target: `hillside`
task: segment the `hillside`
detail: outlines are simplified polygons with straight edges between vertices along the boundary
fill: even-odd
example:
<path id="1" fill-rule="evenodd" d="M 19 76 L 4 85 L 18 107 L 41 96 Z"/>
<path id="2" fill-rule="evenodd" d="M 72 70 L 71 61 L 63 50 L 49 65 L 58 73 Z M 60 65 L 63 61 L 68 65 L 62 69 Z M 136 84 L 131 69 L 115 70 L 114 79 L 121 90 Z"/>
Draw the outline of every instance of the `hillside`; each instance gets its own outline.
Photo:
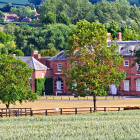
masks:
<path id="1" fill-rule="evenodd" d="M 0 0 L 0 2 L 4 2 L 7 3 L 5 2 L 10 3 L 23 4 L 29 3 L 28 0 Z M 2 8 L 5 4 L 4 3 L 0 3 L 0 5 Z"/>
<path id="2" fill-rule="evenodd" d="M 0 138 L 1 140 L 6 139 L 20 139 L 35 139 L 62 140 L 92 140 L 96 139 L 101 140 L 131 140 L 133 139 L 138 140 L 140 137 L 140 111 L 121 111 L 121 112 L 99 113 L 92 114 L 70 115 L 55 116 L 31 117 L 6 118 L 0 119 Z"/>

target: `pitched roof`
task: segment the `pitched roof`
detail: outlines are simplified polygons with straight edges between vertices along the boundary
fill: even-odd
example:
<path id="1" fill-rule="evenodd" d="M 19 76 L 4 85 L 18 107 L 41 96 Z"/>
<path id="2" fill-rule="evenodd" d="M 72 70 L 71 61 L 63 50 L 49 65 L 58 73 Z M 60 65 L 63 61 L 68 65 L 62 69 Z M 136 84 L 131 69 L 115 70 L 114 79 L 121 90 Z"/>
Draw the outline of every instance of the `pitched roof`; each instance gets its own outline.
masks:
<path id="1" fill-rule="evenodd" d="M 34 70 L 47 70 L 47 67 L 43 64 L 41 63 L 33 57 L 29 56 L 30 57 L 26 56 L 22 56 L 24 57 L 15 57 L 16 59 L 20 58 L 22 62 L 23 60 L 26 64 L 27 62 L 28 67 L 33 69 Z"/>
<path id="2" fill-rule="evenodd" d="M 117 51 L 118 51 L 120 56 L 133 56 L 133 51 L 136 50 L 140 49 L 140 41 L 121 41 L 115 40 L 117 41 L 113 41 L 110 43 L 116 42 L 114 43 L 118 44 L 119 47 Z"/>
<path id="3" fill-rule="evenodd" d="M 22 19 L 21 22 L 31 22 L 33 20 L 30 18 L 26 17 Z"/>
<path id="4" fill-rule="evenodd" d="M 53 61 L 58 61 L 65 60 L 66 62 L 67 58 L 66 60 L 67 57 L 64 53 L 64 51 L 59 52 L 57 55 L 56 55 L 50 59 L 48 60 Z"/>
<path id="5" fill-rule="evenodd" d="M 15 14 L 4 14 L 4 18 L 5 20 L 10 19 L 19 20 L 19 17 Z"/>

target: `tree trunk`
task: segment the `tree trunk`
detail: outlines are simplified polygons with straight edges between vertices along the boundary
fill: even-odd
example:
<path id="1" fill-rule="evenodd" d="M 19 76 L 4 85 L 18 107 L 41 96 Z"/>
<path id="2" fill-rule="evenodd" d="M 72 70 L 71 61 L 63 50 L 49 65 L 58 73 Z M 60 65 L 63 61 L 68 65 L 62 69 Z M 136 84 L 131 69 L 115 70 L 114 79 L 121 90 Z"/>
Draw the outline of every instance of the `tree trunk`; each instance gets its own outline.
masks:
<path id="1" fill-rule="evenodd" d="M 6 104 L 6 108 L 9 108 L 9 104 L 10 106 L 9 102 Z"/>
<path id="2" fill-rule="evenodd" d="M 96 112 L 96 94 L 93 93 L 93 102 L 94 108 L 94 112 Z"/>

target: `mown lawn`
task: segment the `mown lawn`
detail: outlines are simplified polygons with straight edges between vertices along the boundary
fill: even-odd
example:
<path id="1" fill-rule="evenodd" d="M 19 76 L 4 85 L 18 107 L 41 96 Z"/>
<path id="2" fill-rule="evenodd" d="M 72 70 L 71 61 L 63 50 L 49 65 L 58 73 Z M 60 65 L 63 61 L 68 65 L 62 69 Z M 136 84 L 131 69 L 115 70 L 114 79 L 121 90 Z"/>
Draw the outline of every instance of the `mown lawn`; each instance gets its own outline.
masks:
<path id="1" fill-rule="evenodd" d="M 43 117 L 30 117 L 8 118 L 0 118 L 0 139 L 4 140 L 5 139 L 10 139 L 25 140 L 32 139 L 37 140 L 41 139 L 48 140 L 94 140 L 92 139 L 101 140 L 130 140 L 134 139 L 136 140 L 140 139 L 140 111 L 122 111 L 118 112 L 110 112 L 90 114 L 76 115 L 51 116 Z"/>

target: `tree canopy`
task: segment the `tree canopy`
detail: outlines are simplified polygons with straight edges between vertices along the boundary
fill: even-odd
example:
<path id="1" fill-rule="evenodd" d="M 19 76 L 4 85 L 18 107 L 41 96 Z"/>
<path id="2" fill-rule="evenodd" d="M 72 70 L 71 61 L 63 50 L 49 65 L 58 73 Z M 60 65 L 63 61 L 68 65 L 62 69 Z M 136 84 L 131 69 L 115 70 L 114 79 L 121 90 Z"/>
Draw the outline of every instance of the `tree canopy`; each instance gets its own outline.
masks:
<path id="1" fill-rule="evenodd" d="M 33 92 L 30 88 L 29 77 L 33 76 L 32 75 L 32 69 L 30 68 L 28 68 L 27 64 L 19 59 L 17 59 L 10 55 L 1 55 L 0 58 L 0 99 L 6 106 L 8 109 L 10 104 L 16 104 L 16 101 L 18 101 L 21 103 L 24 101 L 34 101 L 36 98 L 37 100 L 37 94 Z"/>
<path id="2" fill-rule="evenodd" d="M 124 71 L 119 69 L 119 65 L 120 66 L 123 59 L 116 50 L 118 46 L 114 44 L 107 44 L 106 39 L 107 41 L 107 32 L 105 28 L 102 24 L 92 23 L 90 23 L 85 20 L 77 23 L 77 28 L 71 34 L 70 38 L 68 42 L 68 46 L 65 53 L 69 55 L 70 64 L 68 68 L 67 69 L 66 74 L 68 74 L 68 77 L 66 81 L 67 85 L 69 85 L 69 90 L 71 93 L 75 93 L 76 95 L 80 94 L 80 95 L 84 96 L 87 94 L 92 94 L 94 98 L 94 109 L 96 109 L 96 95 L 106 95 L 108 92 L 110 88 L 110 84 L 115 84 L 117 88 L 118 86 L 119 88 L 120 81 L 124 79 L 125 77 L 125 73 Z"/>

